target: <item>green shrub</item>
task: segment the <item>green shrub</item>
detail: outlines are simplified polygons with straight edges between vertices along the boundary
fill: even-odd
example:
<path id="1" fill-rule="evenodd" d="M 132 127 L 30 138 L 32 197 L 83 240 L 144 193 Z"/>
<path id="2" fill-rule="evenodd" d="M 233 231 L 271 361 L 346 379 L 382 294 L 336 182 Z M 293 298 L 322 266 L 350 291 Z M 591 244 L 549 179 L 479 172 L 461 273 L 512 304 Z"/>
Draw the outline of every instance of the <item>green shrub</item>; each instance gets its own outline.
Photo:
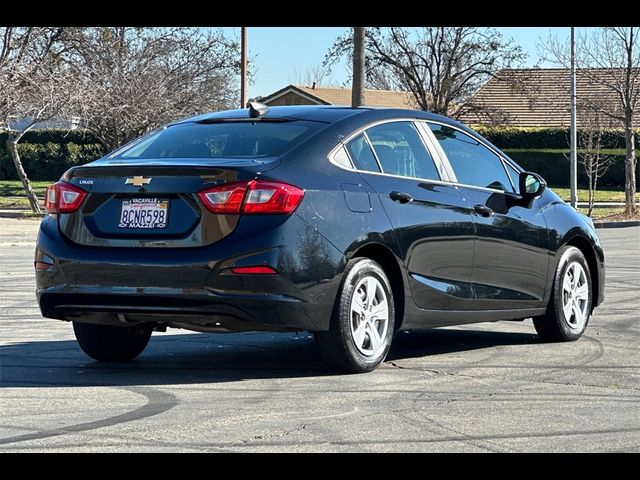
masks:
<path id="1" fill-rule="evenodd" d="M 60 130 L 31 130 L 25 134 L 20 141 L 20 143 L 33 143 L 37 144 L 48 143 L 57 143 L 61 144 L 65 143 L 86 144 L 92 144 L 99 143 L 97 139 L 91 134 L 83 130 L 74 130 L 70 131 Z M 6 132 L 0 132 L 0 143 L 3 148 L 7 137 Z"/>
<path id="2" fill-rule="evenodd" d="M 569 186 L 569 166 L 568 155 L 561 151 L 548 151 L 568 148 L 568 130 L 559 128 L 473 127 L 526 169 L 540 173 L 551 186 Z M 56 180 L 69 168 L 92 161 L 104 155 L 106 151 L 91 135 L 81 131 L 68 132 L 53 130 L 28 131 L 17 146 L 25 169 L 31 180 Z M 598 186 L 624 188 L 624 155 L 616 155 L 616 161 L 600 181 Z M 9 180 L 18 178 L 10 155 L 5 148 L 6 134 L 0 132 L 0 180 Z M 613 149 L 624 149 L 624 138 L 621 131 L 607 131 L 604 140 L 604 148 Z M 581 186 L 587 186 L 587 178 L 581 165 L 578 167 L 578 181 Z M 640 143 L 640 130 L 635 137 Z"/>
<path id="3" fill-rule="evenodd" d="M 549 185 L 561 187 L 568 187 L 570 167 L 568 158 L 569 154 L 562 151 L 540 151 L 536 150 L 522 151 L 511 151 L 505 148 L 505 153 L 526 170 L 532 171 L 538 173 L 543 176 Z M 607 171 L 603 177 L 598 180 L 598 187 L 624 188 L 625 176 L 624 165 L 625 155 L 615 155 L 615 161 Z M 579 162 L 577 178 L 579 186 L 588 188 L 588 180 L 583 167 Z"/>
<path id="4" fill-rule="evenodd" d="M 535 128 L 513 127 L 496 127 L 472 126 L 475 130 L 499 148 L 504 149 L 564 149 L 569 148 L 569 128 Z M 604 132 L 603 139 L 603 148 L 612 149 L 621 149 L 625 148 L 625 141 L 622 129 L 609 129 Z M 640 144 L 640 129 L 636 133 L 636 149 Z"/>
<path id="5" fill-rule="evenodd" d="M 569 162 L 568 158 L 569 140 L 569 128 L 538 128 L 473 126 L 475 130 L 506 153 L 524 168 L 541 174 L 551 186 L 569 186 Z M 598 182 L 599 187 L 624 188 L 624 155 L 625 141 L 623 131 L 619 129 L 605 130 L 603 137 L 603 149 L 615 149 L 615 162 Z M 578 184 L 587 188 L 588 182 L 583 166 L 578 164 Z M 636 130 L 636 150 L 640 145 L 640 130 Z"/>
<path id="6" fill-rule="evenodd" d="M 83 132 L 74 131 L 70 132 L 52 131 L 31 131 L 26 134 L 18 144 L 18 148 L 23 166 L 31 180 L 57 180 L 65 171 L 73 166 L 91 162 L 107 153 L 102 145 L 96 142 L 94 138 Z M 10 153 L 6 150 L 6 134 L 0 134 L 0 180 L 14 180 L 18 178 Z"/>

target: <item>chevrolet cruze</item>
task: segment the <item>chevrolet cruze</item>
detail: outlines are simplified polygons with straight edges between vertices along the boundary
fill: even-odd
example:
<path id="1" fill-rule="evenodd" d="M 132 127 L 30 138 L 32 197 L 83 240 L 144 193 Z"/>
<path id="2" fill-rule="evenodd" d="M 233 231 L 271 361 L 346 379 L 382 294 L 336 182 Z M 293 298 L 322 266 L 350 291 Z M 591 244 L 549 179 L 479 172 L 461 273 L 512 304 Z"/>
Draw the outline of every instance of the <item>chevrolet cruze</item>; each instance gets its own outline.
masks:
<path id="1" fill-rule="evenodd" d="M 561 200 L 536 173 L 527 172 L 480 135 L 456 121 L 430 113 L 410 110 L 307 106 L 272 108 L 254 103 L 247 109 L 213 113 L 178 121 L 150 133 L 89 164 L 70 169 L 46 192 L 47 215 L 41 223 L 35 258 L 38 300 L 43 316 L 72 322 L 79 345 L 90 357 L 103 361 L 130 361 L 143 351 L 152 333 L 171 327 L 203 332 L 234 332 L 252 330 L 313 332 L 322 355 L 335 369 L 351 372 L 371 371 L 386 359 L 395 331 L 500 320 L 532 319 L 537 333 L 545 341 L 571 341 L 582 336 L 594 308 L 604 300 L 604 253 L 591 221 Z"/>

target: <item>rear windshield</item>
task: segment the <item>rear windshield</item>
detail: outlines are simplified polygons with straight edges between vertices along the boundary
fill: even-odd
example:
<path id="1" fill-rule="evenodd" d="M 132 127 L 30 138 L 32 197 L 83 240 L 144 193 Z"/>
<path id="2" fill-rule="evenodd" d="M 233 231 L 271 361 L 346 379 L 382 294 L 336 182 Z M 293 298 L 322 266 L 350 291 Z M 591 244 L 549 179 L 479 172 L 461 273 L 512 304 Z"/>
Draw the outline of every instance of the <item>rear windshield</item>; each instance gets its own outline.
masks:
<path id="1" fill-rule="evenodd" d="M 112 158 L 215 158 L 276 156 L 308 137 L 326 125 L 325 123 L 302 121 L 268 122 L 225 122 L 208 124 L 190 123 L 175 125 L 151 134 L 125 149 L 115 153 Z"/>

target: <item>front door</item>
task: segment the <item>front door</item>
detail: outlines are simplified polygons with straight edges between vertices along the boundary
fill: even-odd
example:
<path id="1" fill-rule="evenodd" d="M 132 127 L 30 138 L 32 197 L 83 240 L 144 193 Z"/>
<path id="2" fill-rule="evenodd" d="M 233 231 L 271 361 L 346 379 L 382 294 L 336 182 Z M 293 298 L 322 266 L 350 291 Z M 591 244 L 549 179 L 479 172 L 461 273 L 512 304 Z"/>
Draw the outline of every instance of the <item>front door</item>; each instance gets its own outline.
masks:
<path id="1" fill-rule="evenodd" d="M 473 309 L 486 310 L 533 308 L 541 306 L 544 298 L 549 260 L 546 224 L 536 201 L 523 201 L 516 191 L 514 179 L 518 173 L 500 158 L 495 152 L 465 133 L 453 128 L 437 124 L 430 124 L 431 129 L 447 157 L 457 180 L 460 191 L 472 213 L 476 236 L 472 280 L 475 297 Z"/>

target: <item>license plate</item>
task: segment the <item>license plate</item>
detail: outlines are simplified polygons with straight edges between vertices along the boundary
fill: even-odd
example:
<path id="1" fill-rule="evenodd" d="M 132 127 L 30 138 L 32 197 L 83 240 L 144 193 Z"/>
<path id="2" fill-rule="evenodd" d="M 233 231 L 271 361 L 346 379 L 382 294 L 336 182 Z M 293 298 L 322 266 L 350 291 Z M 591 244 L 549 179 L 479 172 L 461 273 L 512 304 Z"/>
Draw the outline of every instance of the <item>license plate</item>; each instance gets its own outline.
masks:
<path id="1" fill-rule="evenodd" d="M 153 198 L 131 198 L 133 199 L 123 201 L 120 216 L 119 227 L 129 229 L 158 229 L 167 228 L 168 222 L 169 200 Z"/>

